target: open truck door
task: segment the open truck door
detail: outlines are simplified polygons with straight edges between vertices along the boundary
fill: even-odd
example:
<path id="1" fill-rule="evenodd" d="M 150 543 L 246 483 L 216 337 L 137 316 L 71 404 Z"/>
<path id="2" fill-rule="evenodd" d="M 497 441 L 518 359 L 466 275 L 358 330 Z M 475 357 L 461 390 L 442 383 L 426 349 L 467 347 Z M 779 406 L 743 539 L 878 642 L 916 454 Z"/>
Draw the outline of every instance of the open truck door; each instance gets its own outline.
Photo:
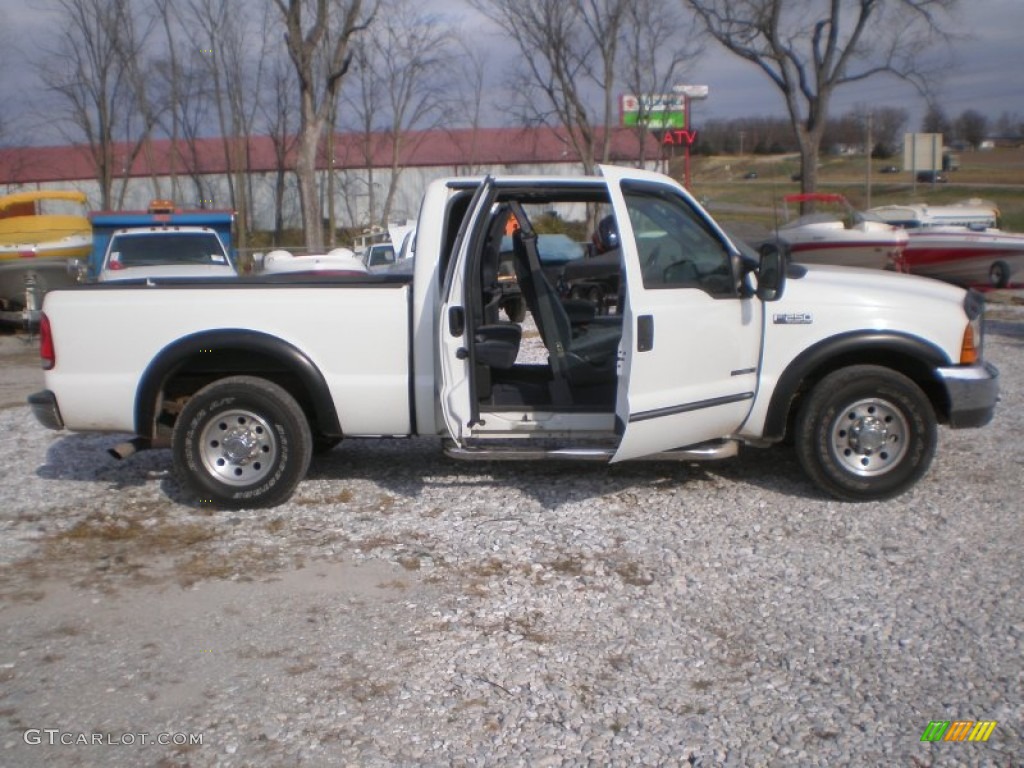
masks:
<path id="1" fill-rule="evenodd" d="M 479 252 L 478 236 L 482 236 L 480 223 L 487 214 L 493 195 L 493 178 L 487 177 L 476 190 L 464 216 L 443 276 L 438 323 L 438 347 L 440 379 L 437 385 L 441 414 L 450 436 L 460 447 L 469 434 L 478 417 L 478 402 L 471 390 L 473 385 L 471 373 L 472 360 L 469 311 L 466 278 L 469 261 L 475 250 Z"/>
<path id="2" fill-rule="evenodd" d="M 616 418 L 621 437 L 613 462 L 695 445 L 736 433 L 748 415 L 757 388 L 763 319 L 760 301 L 744 290 L 739 260 L 724 234 L 677 185 L 668 183 L 663 176 L 604 165 L 601 170 L 608 183 L 623 250 L 626 288 L 620 368 L 616 401 Z"/>

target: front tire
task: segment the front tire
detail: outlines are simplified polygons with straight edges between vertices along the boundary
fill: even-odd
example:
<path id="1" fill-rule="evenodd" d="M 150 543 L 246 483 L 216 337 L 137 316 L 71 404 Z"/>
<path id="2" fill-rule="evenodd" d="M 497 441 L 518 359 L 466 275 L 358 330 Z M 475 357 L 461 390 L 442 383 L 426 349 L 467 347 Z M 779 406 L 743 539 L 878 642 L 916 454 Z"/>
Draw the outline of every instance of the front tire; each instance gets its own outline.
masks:
<path id="1" fill-rule="evenodd" d="M 233 376 L 214 382 L 200 390 L 187 402 L 174 427 L 172 445 L 175 469 L 180 481 L 203 503 L 226 509 L 272 507 L 287 501 L 307 472 L 312 455 L 313 443 L 310 426 L 300 406 L 285 389 L 264 379 L 246 376 Z"/>
<path id="2" fill-rule="evenodd" d="M 823 378 L 813 389 L 801 408 L 796 421 L 796 450 L 803 469 L 818 487 L 837 498 L 849 501 L 883 500 L 901 494 L 917 482 L 927 470 L 934 455 L 937 438 L 937 421 L 929 400 L 914 382 L 896 371 L 878 366 L 860 365 L 840 369 Z"/>

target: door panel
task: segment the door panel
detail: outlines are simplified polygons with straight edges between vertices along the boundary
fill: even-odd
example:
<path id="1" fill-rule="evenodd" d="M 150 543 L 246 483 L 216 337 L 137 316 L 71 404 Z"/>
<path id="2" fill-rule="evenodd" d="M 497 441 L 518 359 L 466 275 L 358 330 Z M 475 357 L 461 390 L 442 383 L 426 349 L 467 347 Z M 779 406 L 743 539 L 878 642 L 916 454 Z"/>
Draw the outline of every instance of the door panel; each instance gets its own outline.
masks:
<path id="1" fill-rule="evenodd" d="M 476 399 L 474 395 L 469 350 L 469 335 L 467 331 L 467 303 L 465 277 L 473 240 L 472 235 L 479 225 L 490 200 L 493 181 L 489 176 L 476 191 L 461 225 L 448 266 L 442 290 L 438 329 L 439 380 L 437 384 L 441 414 L 450 436 L 459 444 L 471 434 L 471 427 L 476 417 Z"/>
<path id="2" fill-rule="evenodd" d="M 739 296 L 728 245 L 719 229 L 707 219 L 682 189 L 659 175 L 606 166 L 601 170 L 608 179 L 623 249 L 627 282 L 622 361 L 615 409 L 624 432 L 613 461 L 634 458 L 733 434 L 746 418 L 756 391 L 762 332 L 762 315 L 758 300 Z"/>

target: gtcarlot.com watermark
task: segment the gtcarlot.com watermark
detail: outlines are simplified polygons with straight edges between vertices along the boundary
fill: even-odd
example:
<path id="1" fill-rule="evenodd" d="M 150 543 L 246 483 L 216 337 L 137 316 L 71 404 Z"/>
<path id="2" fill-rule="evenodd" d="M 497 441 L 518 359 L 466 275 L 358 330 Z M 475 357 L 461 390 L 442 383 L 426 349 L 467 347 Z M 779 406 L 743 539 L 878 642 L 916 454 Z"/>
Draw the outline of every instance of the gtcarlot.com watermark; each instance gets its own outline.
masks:
<path id="1" fill-rule="evenodd" d="M 105 733 L 101 732 L 75 732 L 56 729 L 44 729 L 32 728 L 24 730 L 23 737 L 24 742 L 29 745 L 101 746 L 129 746 L 144 745 L 181 746 L 203 746 L 204 733 L 161 733 L 153 734 L 146 732 Z"/>

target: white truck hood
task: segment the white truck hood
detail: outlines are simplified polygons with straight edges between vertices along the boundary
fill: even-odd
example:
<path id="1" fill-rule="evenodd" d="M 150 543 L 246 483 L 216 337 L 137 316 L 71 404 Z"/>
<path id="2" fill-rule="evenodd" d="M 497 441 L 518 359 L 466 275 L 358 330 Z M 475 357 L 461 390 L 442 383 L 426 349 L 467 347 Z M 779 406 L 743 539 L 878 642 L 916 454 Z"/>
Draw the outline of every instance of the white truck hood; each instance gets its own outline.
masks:
<path id="1" fill-rule="evenodd" d="M 887 271 L 827 265 L 800 265 L 808 271 L 805 277 L 787 280 L 786 294 L 792 291 L 801 296 L 807 289 L 816 294 L 820 292 L 831 303 L 837 301 L 857 305 L 881 303 L 886 306 L 903 306 L 917 302 L 936 302 L 961 306 L 966 290 L 950 284 L 929 278 Z"/>
<path id="2" fill-rule="evenodd" d="M 805 266 L 806 272 L 802 277 L 788 279 L 781 299 L 766 305 L 766 326 L 777 341 L 783 335 L 807 347 L 815 338 L 822 339 L 830 336 L 857 331 L 891 331 L 916 336 L 943 349 L 952 362 L 958 360 L 968 319 L 964 308 L 965 290 L 933 279 L 884 271 L 820 265 Z M 804 331 L 795 334 L 793 326 L 800 326 Z"/>

